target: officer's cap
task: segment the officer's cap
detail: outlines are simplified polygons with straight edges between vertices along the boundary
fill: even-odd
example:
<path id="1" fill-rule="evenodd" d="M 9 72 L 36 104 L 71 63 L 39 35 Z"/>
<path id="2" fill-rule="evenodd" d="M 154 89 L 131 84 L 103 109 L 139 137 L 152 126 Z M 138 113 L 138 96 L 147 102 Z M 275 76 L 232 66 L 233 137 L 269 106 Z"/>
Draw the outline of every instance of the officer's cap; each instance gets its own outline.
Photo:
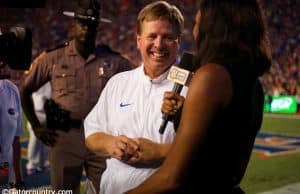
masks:
<path id="1" fill-rule="evenodd" d="M 98 0 L 78 0 L 77 2 L 78 7 L 77 10 L 73 11 L 64 11 L 63 13 L 64 15 L 78 19 L 97 22 L 101 21 L 102 22 L 111 23 L 111 20 L 104 18 L 100 17 L 101 6 L 100 6 L 99 2 L 96 1 Z"/>

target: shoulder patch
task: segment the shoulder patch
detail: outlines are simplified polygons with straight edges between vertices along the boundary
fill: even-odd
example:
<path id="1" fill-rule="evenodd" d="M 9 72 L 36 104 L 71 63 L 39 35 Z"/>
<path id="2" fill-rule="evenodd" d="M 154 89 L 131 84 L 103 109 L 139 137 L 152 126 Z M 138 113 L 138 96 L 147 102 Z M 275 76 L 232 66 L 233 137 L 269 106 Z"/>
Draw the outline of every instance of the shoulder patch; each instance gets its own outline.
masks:
<path id="1" fill-rule="evenodd" d="M 27 75 L 28 75 L 31 70 L 34 63 L 35 63 L 40 59 L 46 54 L 46 51 L 41 52 L 35 59 L 34 59 L 30 65 L 29 69 L 24 71 L 24 74 Z"/>
<path id="2" fill-rule="evenodd" d="M 40 53 L 33 61 L 30 66 L 28 70 L 24 71 L 25 76 L 26 75 L 29 74 L 30 70 L 31 71 L 33 64 L 34 64 L 40 59 L 46 55 L 48 53 L 67 46 L 69 45 L 69 42 L 65 42 L 61 44 L 60 44 L 53 48 L 48 49 Z"/>

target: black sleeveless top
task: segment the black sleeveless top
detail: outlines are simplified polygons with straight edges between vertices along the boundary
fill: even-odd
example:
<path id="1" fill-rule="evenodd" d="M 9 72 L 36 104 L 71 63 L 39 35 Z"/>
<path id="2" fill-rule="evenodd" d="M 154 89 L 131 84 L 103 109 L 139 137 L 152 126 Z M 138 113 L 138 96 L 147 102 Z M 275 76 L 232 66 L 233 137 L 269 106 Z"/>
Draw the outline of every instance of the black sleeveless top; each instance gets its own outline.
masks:
<path id="1" fill-rule="evenodd" d="M 184 179 L 185 181 L 181 191 L 183 193 L 224 194 L 235 193 L 231 191 L 234 187 L 238 186 L 245 172 L 249 160 L 256 135 L 261 126 L 263 110 L 264 97 L 261 85 L 257 77 L 232 67 L 229 65 L 224 65 L 231 77 L 233 86 L 233 94 L 230 105 L 226 108 L 218 112 L 211 125 L 205 138 L 204 144 L 199 145 L 199 150 L 194 159 L 189 169 L 187 169 L 187 175 Z"/>

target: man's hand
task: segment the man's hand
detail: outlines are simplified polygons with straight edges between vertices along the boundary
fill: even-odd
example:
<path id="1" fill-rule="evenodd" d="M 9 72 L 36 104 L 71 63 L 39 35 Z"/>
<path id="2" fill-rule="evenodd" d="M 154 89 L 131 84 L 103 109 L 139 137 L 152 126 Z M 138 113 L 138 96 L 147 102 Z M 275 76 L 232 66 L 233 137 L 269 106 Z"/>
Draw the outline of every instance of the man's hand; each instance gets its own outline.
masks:
<path id="1" fill-rule="evenodd" d="M 167 115 L 174 116 L 178 110 L 182 107 L 183 104 L 185 99 L 184 97 L 177 94 L 173 92 L 165 92 L 164 94 L 163 103 L 161 108 L 161 112 Z"/>
<path id="2" fill-rule="evenodd" d="M 137 151 L 139 146 L 136 142 L 124 135 L 120 135 L 113 138 L 109 146 L 108 152 L 110 156 L 117 159 L 122 161 L 126 161 L 134 155 L 135 155 Z"/>
<path id="3" fill-rule="evenodd" d="M 45 145 L 53 147 L 55 144 L 57 140 L 58 134 L 54 131 L 56 130 L 51 130 L 46 128 L 40 127 L 38 127 L 34 129 L 34 133 L 36 137 L 42 141 Z"/>
<path id="4" fill-rule="evenodd" d="M 137 138 L 135 139 L 134 139 L 139 146 L 139 148 L 136 153 L 132 155 L 132 157 L 127 160 L 127 163 L 130 164 L 150 164 L 148 165 L 154 164 L 160 162 L 162 162 L 167 154 L 170 146 L 169 144 L 159 144 L 147 139 L 143 138 Z"/>

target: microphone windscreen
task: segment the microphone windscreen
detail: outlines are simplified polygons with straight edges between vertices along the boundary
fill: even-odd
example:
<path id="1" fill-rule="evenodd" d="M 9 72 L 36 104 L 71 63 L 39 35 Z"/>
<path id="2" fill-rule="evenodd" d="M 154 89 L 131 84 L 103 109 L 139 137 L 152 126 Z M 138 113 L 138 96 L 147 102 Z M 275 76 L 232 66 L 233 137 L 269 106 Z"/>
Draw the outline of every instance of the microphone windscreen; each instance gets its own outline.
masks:
<path id="1" fill-rule="evenodd" d="M 190 53 L 186 52 L 184 52 L 182 56 L 179 64 L 178 67 L 189 71 L 193 71 L 194 55 Z"/>

